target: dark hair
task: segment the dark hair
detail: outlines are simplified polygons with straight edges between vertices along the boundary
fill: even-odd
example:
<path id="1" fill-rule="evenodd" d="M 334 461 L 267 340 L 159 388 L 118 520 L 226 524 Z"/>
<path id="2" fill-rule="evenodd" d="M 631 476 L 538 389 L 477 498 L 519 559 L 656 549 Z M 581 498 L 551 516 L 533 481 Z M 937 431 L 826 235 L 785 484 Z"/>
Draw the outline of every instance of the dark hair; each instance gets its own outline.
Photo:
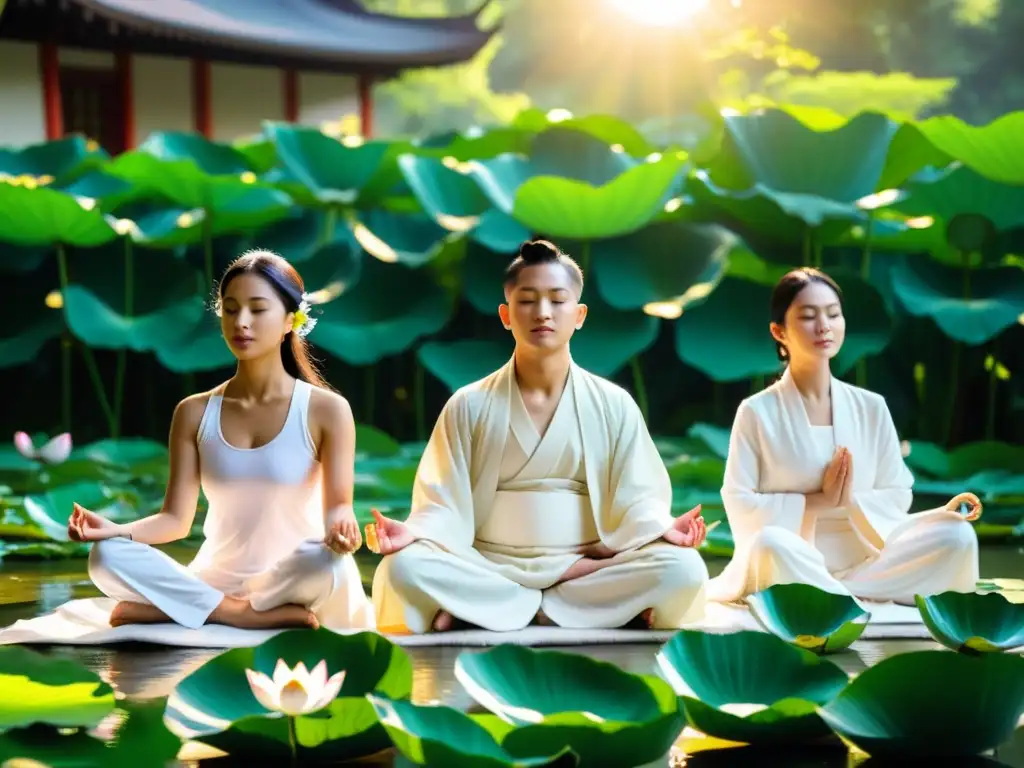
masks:
<path id="1" fill-rule="evenodd" d="M 289 262 L 275 253 L 265 250 L 253 250 L 244 253 L 229 265 L 221 279 L 218 289 L 217 308 L 219 313 L 226 289 L 234 278 L 244 273 L 256 274 L 265 279 L 275 290 L 288 312 L 298 311 L 305 288 L 301 276 Z M 318 370 L 306 340 L 293 331 L 288 333 L 280 348 L 283 366 L 289 375 L 321 388 L 331 389 Z"/>
<path id="2" fill-rule="evenodd" d="M 843 295 L 838 285 L 830 276 L 819 270 L 809 267 L 802 267 L 791 271 L 782 276 L 773 289 L 770 302 L 770 310 L 771 322 L 781 326 L 785 326 L 785 315 L 798 294 L 807 286 L 816 282 L 826 285 L 834 291 L 842 304 Z M 775 345 L 779 360 L 786 362 L 788 358 L 788 352 L 783 344 L 776 340 Z"/>
<path id="3" fill-rule="evenodd" d="M 506 269 L 503 284 L 507 288 L 514 287 L 522 270 L 527 267 L 545 264 L 557 263 L 562 265 L 567 271 L 578 292 L 582 293 L 584 281 L 583 272 L 578 263 L 552 243 L 546 240 L 533 240 L 525 242 L 521 245 L 517 256 Z"/>

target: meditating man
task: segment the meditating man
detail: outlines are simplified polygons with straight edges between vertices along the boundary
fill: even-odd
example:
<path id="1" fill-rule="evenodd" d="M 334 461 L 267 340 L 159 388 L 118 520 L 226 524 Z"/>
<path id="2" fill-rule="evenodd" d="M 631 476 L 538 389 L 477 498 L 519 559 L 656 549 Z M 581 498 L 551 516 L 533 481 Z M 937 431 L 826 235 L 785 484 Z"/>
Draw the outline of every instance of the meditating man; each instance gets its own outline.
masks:
<path id="1" fill-rule="evenodd" d="M 380 631 L 447 631 L 457 620 L 492 631 L 515 631 L 535 622 L 574 628 L 615 628 L 638 622 L 650 627 L 674 628 L 703 616 L 708 571 L 697 549 L 707 533 L 698 507 L 673 521 L 669 477 L 634 401 L 623 389 L 580 368 L 570 357 L 569 340 L 583 324 L 588 308 L 580 303 L 584 276 L 576 263 L 547 241 L 526 242 L 507 270 L 499 316 L 516 341 L 512 359 L 498 371 L 457 391 L 443 408 L 418 468 L 409 518 L 403 523 L 379 515 L 366 529 L 368 547 L 385 555 L 375 574 L 372 595 Z"/>

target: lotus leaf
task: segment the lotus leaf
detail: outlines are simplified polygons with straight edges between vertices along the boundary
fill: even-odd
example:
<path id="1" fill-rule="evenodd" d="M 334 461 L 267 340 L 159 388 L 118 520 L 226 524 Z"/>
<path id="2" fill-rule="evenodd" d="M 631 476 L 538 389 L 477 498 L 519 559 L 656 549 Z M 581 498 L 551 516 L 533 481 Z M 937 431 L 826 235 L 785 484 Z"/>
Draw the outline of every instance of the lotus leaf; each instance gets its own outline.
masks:
<path id="1" fill-rule="evenodd" d="M 563 119 L 553 119 L 550 113 L 534 108 L 528 108 L 517 115 L 510 125 L 515 128 L 532 131 L 539 134 L 556 127 L 563 131 L 574 131 L 588 135 L 608 146 L 617 145 L 628 155 L 641 156 L 655 152 L 657 148 L 649 142 L 637 128 L 620 118 L 608 115 L 588 115 Z"/>
<path id="2" fill-rule="evenodd" d="M 277 253 L 293 264 L 298 264 L 310 258 L 317 253 L 319 249 L 335 239 L 347 239 L 347 234 L 337 228 L 328 225 L 326 212 L 316 208 L 295 208 L 291 215 L 260 229 L 250 237 L 248 245 L 254 248 L 265 249 Z M 236 256 L 240 254 L 240 250 L 232 254 Z"/>
<path id="3" fill-rule="evenodd" d="M 487 199 L 469 174 L 451 167 L 442 160 L 408 154 L 400 157 L 398 163 L 405 180 L 428 215 L 441 226 L 452 231 L 465 231 L 476 225 L 479 216 L 490 207 Z"/>
<path id="4" fill-rule="evenodd" d="M 312 343 L 355 365 L 364 365 L 407 350 L 417 339 L 439 331 L 448 321 L 453 308 L 453 297 L 426 273 L 400 264 L 387 264 L 375 258 L 365 258 L 355 285 L 348 285 L 338 298 L 323 306 L 316 328 L 309 338 Z"/>
<path id="5" fill-rule="evenodd" d="M 202 173 L 212 176 L 239 176 L 248 171 L 252 171 L 253 167 L 247 155 L 230 145 L 212 141 L 197 133 L 187 132 L 164 131 L 150 134 L 137 150 L 163 161 L 191 161 Z"/>
<path id="6" fill-rule="evenodd" d="M 25 527 L 13 531 L 5 530 L 6 526 L 0 527 L 4 535 L 15 535 L 21 537 L 43 538 L 58 541 L 68 541 L 67 522 L 72 512 L 74 502 L 99 513 L 107 515 L 114 511 L 114 502 L 108 489 L 96 482 L 75 482 L 51 488 L 43 493 L 25 495 L 23 499 L 23 508 L 27 519 Z"/>
<path id="7" fill-rule="evenodd" d="M 903 653 L 884 659 L 861 673 L 836 697 L 818 710 L 821 718 L 841 737 L 874 757 L 912 757 L 918 760 L 933 757 L 947 760 L 976 755 L 1000 746 L 1011 738 L 1024 711 L 1024 657 L 1008 654 L 990 654 L 974 657 L 942 650 Z"/>
<path id="8" fill-rule="evenodd" d="M 510 337 L 504 344 L 497 340 L 464 339 L 451 342 L 425 342 L 417 351 L 417 357 L 426 370 L 441 381 L 452 393 L 466 385 L 479 380 L 493 372 L 508 362 L 513 352 L 514 344 Z"/>
<path id="9" fill-rule="evenodd" d="M 860 637 L 871 618 L 850 595 L 833 594 L 805 584 L 777 584 L 746 598 L 753 616 L 767 631 L 796 646 L 821 654 L 833 653 L 847 648 Z"/>
<path id="10" fill-rule="evenodd" d="M 451 235 L 431 218 L 420 213 L 400 214 L 381 208 L 375 208 L 355 215 L 350 222 L 353 235 L 362 248 L 374 257 L 385 262 L 397 262 L 415 268 L 433 260 L 443 251 Z"/>
<path id="11" fill-rule="evenodd" d="M 521 244 L 531 238 L 531 233 L 511 216 L 495 208 L 491 208 L 481 215 L 477 224 L 470 233 L 471 238 L 490 250 L 505 254 L 517 252 Z"/>
<path id="12" fill-rule="evenodd" d="M 117 235 L 111 225 L 98 209 L 85 207 L 75 198 L 55 190 L 46 188 L 29 188 L 0 183 L 0 242 L 24 246 L 36 246 L 60 244 L 90 247 L 101 245 L 114 239 Z"/>
<path id="13" fill-rule="evenodd" d="M 595 187 L 602 187 L 638 164 L 638 160 L 623 152 L 616 152 L 606 143 L 586 133 L 556 126 L 536 136 L 532 142 L 528 158 L 518 154 L 504 154 L 494 158 L 471 162 L 471 173 L 482 191 L 497 209 L 507 214 L 512 215 L 519 187 L 532 177 L 545 176 L 585 182 Z"/>
<path id="14" fill-rule="evenodd" d="M 0 333 L 0 369 L 22 364 L 33 360 L 45 344 L 60 334 L 64 327 L 62 312 L 46 307 L 47 296 L 60 286 L 53 262 L 16 277 L 4 276 L 0 279 L 0 297 L 7 309 L 4 326 Z"/>
<path id="15" fill-rule="evenodd" d="M 248 756 L 271 762 L 289 757 L 288 720 L 266 710 L 253 696 L 244 670 L 249 669 L 271 676 L 279 658 L 292 668 L 301 661 L 309 670 L 325 659 L 329 676 L 345 669 L 346 675 L 339 696 L 325 709 L 294 719 L 300 762 L 353 759 L 373 754 L 389 746 L 389 739 L 365 694 L 376 693 L 395 699 L 408 698 L 412 684 L 412 664 L 403 650 L 372 631 L 343 636 L 322 628 L 317 630 L 287 630 L 252 648 L 232 649 L 211 659 L 181 681 L 167 701 L 165 720 L 175 734 L 206 743 L 235 757 Z"/>
<path id="16" fill-rule="evenodd" d="M 656 677 L 626 673 L 615 665 L 588 657 L 556 651 L 540 651 L 516 645 L 502 645 L 483 652 L 462 652 L 455 663 L 455 676 L 476 701 L 511 724 L 519 725 L 504 737 L 501 747 L 519 757 L 558 753 L 567 746 L 580 757 L 580 766 L 614 765 L 631 766 L 643 765 L 665 756 L 682 729 L 682 713 L 670 688 Z"/>
<path id="17" fill-rule="evenodd" d="M 452 708 L 440 706 L 417 706 L 408 701 L 392 700 L 381 696 L 367 695 L 380 720 L 400 753 L 417 765 L 442 766 L 453 768 L 497 768 L 502 765 L 511 768 L 529 768 L 533 766 L 575 766 L 577 759 L 567 747 L 549 756 L 514 757 L 501 747 L 501 739 L 510 730 L 508 725 L 491 715 L 467 715 Z"/>
<path id="18" fill-rule="evenodd" d="M 94 200 L 101 211 L 108 212 L 128 203 L 135 199 L 145 195 L 145 190 L 140 189 L 124 180 L 96 170 L 89 172 L 69 183 L 56 186 L 54 188 L 73 197 Z"/>
<path id="19" fill-rule="evenodd" d="M 623 236 L 639 230 L 663 210 L 667 198 L 682 173 L 684 162 L 674 154 L 630 169 L 603 186 L 596 187 L 586 182 L 552 176 L 539 176 L 528 179 L 516 190 L 513 209 L 514 217 L 532 231 L 544 233 L 548 236 L 589 240 Z"/>
<path id="20" fill-rule="evenodd" d="M 997 182 L 984 177 L 967 167 L 957 165 L 938 174 L 921 174 L 907 183 L 904 188 L 909 196 L 893 205 L 894 209 L 913 217 L 931 217 L 950 223 L 959 216 L 976 215 L 986 219 L 994 232 L 1008 231 L 1024 224 L 1024 186 L 1013 186 Z"/>
<path id="21" fill-rule="evenodd" d="M 67 184 L 82 174 L 99 167 L 109 159 L 109 155 L 94 142 L 81 135 L 73 135 L 49 141 L 29 145 L 19 150 L 13 150 L 0 148 L 0 178 L 7 176 L 16 178 L 26 176 L 39 180 L 49 177 L 58 185 Z"/>
<path id="22" fill-rule="evenodd" d="M 276 122 L 264 123 L 264 131 L 274 143 L 281 166 L 290 182 L 280 184 L 302 204 L 337 205 L 365 205 L 374 201 L 386 185 L 381 183 L 389 174 L 389 165 L 393 167 L 399 146 L 385 141 L 371 141 L 350 146 L 315 129 Z"/>
<path id="23" fill-rule="evenodd" d="M 431 156 L 452 157 L 459 161 L 466 161 L 474 159 L 491 158 L 504 153 L 527 151 L 532 134 L 515 126 L 509 127 L 494 127 L 486 130 L 476 127 L 472 127 L 463 133 L 451 131 L 429 136 L 414 142 L 417 153 Z"/>
<path id="24" fill-rule="evenodd" d="M 692 425 L 687 432 L 688 437 L 701 441 L 716 456 L 724 461 L 728 455 L 731 432 L 732 430 L 701 422 L 697 422 Z"/>
<path id="25" fill-rule="evenodd" d="M 982 344 L 1016 323 L 1024 310 L 1024 270 L 1012 266 L 990 267 L 967 270 L 944 266 L 932 260 L 917 258 L 906 258 L 892 266 L 893 289 L 907 312 L 915 316 L 930 317 L 947 336 L 970 345 Z"/>
<path id="26" fill-rule="evenodd" d="M 165 765 L 173 763 L 182 745 L 180 739 L 169 732 L 161 721 L 163 702 L 134 702 L 125 700 L 118 702 L 118 709 L 106 719 L 119 719 L 112 736 L 106 722 L 100 724 L 89 733 L 79 729 L 69 734 L 61 734 L 48 727 L 41 726 L 9 731 L 0 737 L 0 763 L 13 766 L 19 765 L 46 766 L 101 766 L 113 768 L 136 768 L 141 765 Z"/>
<path id="27" fill-rule="evenodd" d="M 806 650 L 791 645 L 773 635 L 757 631 L 743 631 L 725 634 L 716 634 L 681 629 L 659 652 L 657 658 L 660 669 L 683 700 L 687 720 L 692 727 L 712 737 L 760 745 L 778 745 L 822 739 L 829 734 L 829 728 L 816 713 L 816 708 L 832 700 L 847 685 L 848 675 L 833 663 Z"/>
<path id="28" fill-rule="evenodd" d="M 703 298 L 712 291 L 728 266 L 730 254 L 739 241 L 730 231 L 717 225 L 666 223 L 651 225 L 629 236 L 595 242 L 592 247 L 592 257 L 598 292 L 607 303 L 619 310 L 640 309 L 649 304 L 667 302 L 683 311 L 690 302 Z"/>
<path id="29" fill-rule="evenodd" d="M 72 660 L 48 657 L 18 646 L 0 646 L 0 690 L 4 691 L 0 699 L 0 733 L 15 728 L 23 728 L 38 723 L 59 727 L 90 727 L 99 723 L 114 708 L 114 694 L 112 689 L 95 674 Z"/>
<path id="30" fill-rule="evenodd" d="M 1011 603 L 1002 594 L 987 594 L 946 592 L 938 595 L 928 596 L 915 595 L 915 600 L 923 620 L 933 638 L 950 649 L 969 654 L 974 654 L 1007 651 L 1024 646 L 1024 605 Z"/>
<path id="31" fill-rule="evenodd" d="M 911 441 L 909 453 L 905 460 L 911 469 L 918 470 L 934 477 L 947 478 L 962 478 L 988 469 L 1024 472 L 1024 447 L 995 441 L 981 441 L 960 446 L 948 452 L 933 443 L 925 441 Z"/>
<path id="32" fill-rule="evenodd" d="M 1003 116 L 984 126 L 972 126 L 953 116 L 937 116 L 914 124 L 913 128 L 930 144 L 949 158 L 957 160 L 980 175 L 997 182 L 1013 185 L 1024 184 L 1024 163 L 1020 152 L 1021 136 L 1024 129 L 1024 112 L 1014 112 Z"/>

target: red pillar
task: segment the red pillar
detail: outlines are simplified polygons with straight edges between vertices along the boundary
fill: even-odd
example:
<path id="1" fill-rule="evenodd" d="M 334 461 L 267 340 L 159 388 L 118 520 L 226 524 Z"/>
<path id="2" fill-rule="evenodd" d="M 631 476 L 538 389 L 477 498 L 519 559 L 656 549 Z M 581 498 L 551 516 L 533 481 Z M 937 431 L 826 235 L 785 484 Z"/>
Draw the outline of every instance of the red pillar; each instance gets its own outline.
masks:
<path id="1" fill-rule="evenodd" d="M 50 141 L 61 138 L 64 134 L 64 123 L 62 109 L 59 62 L 58 47 L 52 43 L 42 43 L 39 47 L 39 58 L 43 92 L 46 139 Z"/>
<path id="2" fill-rule="evenodd" d="M 299 122 L 300 104 L 300 97 L 298 72 L 294 69 L 284 69 L 282 75 L 283 98 L 284 108 L 284 117 L 286 122 L 295 123 Z"/>
<path id="3" fill-rule="evenodd" d="M 194 130 L 208 138 L 212 138 L 213 130 L 211 68 L 209 61 L 202 59 L 192 59 L 193 115 Z"/>
<path id="4" fill-rule="evenodd" d="M 124 52 L 116 54 L 115 63 L 123 111 L 123 138 L 125 151 L 132 149 L 136 146 L 136 134 L 134 100 L 133 79 L 133 61 L 131 53 Z"/>
<path id="5" fill-rule="evenodd" d="M 361 126 L 361 133 L 363 137 L 368 138 L 372 137 L 373 129 L 372 76 L 363 74 L 359 76 L 358 81 L 359 110 Z"/>

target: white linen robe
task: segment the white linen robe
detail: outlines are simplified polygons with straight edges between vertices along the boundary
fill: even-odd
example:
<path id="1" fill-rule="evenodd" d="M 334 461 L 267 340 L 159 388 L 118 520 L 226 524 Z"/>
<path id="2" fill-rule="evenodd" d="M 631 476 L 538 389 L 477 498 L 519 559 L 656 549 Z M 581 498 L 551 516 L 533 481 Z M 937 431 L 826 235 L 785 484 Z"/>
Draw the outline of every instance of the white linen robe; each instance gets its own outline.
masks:
<path id="1" fill-rule="evenodd" d="M 979 573 L 977 536 L 960 514 L 942 508 L 910 514 L 913 478 L 902 458 L 898 437 L 884 397 L 833 378 L 831 388 L 833 427 L 813 427 L 788 368 L 778 382 L 740 403 L 731 433 L 722 497 L 735 542 L 735 553 L 729 564 L 709 585 L 709 599 L 720 602 L 737 600 L 778 583 L 807 583 L 833 593 L 848 594 L 863 600 L 912 604 L 915 593 L 974 592 Z M 821 491 L 823 475 L 837 445 L 849 449 L 853 465 L 852 507 L 806 514 L 804 494 Z M 805 526 L 805 514 L 816 518 Z"/>
<path id="2" fill-rule="evenodd" d="M 439 418 L 418 470 L 408 522 L 418 541 L 382 560 L 374 576 L 373 595 L 379 631 L 428 632 L 439 609 L 487 630 L 506 631 L 526 627 L 540 610 L 558 626 L 582 628 L 620 627 L 648 608 L 653 608 L 655 626 L 674 627 L 702 617 L 708 573 L 699 552 L 658 540 L 673 525 L 669 477 L 632 398 L 622 389 L 574 365 L 548 430 L 541 436 L 524 406 L 511 361 L 496 373 L 455 393 Z M 586 576 L 558 584 L 560 576 L 581 558 L 579 548 L 600 541 L 618 552 L 607 566 Z"/>

